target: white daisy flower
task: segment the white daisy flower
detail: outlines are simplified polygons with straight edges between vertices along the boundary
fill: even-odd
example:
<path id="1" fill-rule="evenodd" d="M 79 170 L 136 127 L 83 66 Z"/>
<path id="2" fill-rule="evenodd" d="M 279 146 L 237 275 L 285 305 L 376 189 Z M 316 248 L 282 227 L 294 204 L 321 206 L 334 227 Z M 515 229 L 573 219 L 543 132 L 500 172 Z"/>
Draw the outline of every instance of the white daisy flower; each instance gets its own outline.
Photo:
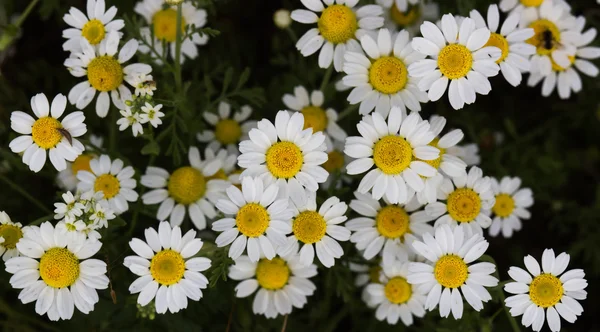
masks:
<path id="1" fill-rule="evenodd" d="M 139 115 L 141 123 L 145 123 L 149 122 L 156 129 L 162 122 L 161 118 L 165 116 L 164 112 L 160 112 L 163 106 L 162 104 L 154 105 L 151 104 L 147 102 L 141 108 L 142 113 Z"/>
<path id="2" fill-rule="evenodd" d="M 400 107 L 406 115 L 406 108 L 412 111 L 421 111 L 421 104 L 428 101 L 427 95 L 418 88 L 419 78 L 409 76 L 408 66 L 413 63 L 424 58 L 422 54 L 413 50 L 409 42 L 409 33 L 404 30 L 400 32 L 393 38 L 388 29 L 380 29 L 377 36 L 377 41 L 369 35 L 365 35 L 361 39 L 362 50 L 366 53 L 350 51 L 345 52 L 344 71 L 347 75 L 342 79 L 345 85 L 354 87 L 347 99 L 350 104 L 360 103 L 359 114 L 369 114 L 374 109 L 386 117 L 391 107 Z"/>
<path id="3" fill-rule="evenodd" d="M 427 259 L 426 263 L 415 262 L 409 264 L 408 282 L 419 287 L 417 288 L 427 295 L 425 306 L 427 310 L 432 311 L 439 303 L 439 312 L 441 317 L 448 317 L 451 311 L 454 319 L 461 319 L 463 312 L 463 297 L 472 308 L 476 311 L 483 309 L 483 302 L 489 301 L 492 297 L 484 287 L 494 287 L 498 285 L 498 279 L 490 275 L 496 270 L 495 265 L 488 262 L 472 263 L 483 255 L 490 245 L 480 234 L 470 234 L 461 226 L 455 226 L 443 225 L 435 229 L 435 238 L 427 232 L 423 237 L 423 241 L 413 241 L 413 249 Z"/>
<path id="4" fill-rule="evenodd" d="M 77 177 L 78 172 L 82 170 L 91 171 L 89 163 L 92 159 L 97 158 L 97 155 L 93 153 L 82 153 L 72 162 L 67 162 L 67 166 L 65 170 L 61 171 L 57 174 L 56 179 L 58 186 L 64 190 L 69 191 L 74 191 L 76 188 L 79 181 Z M 102 147 L 103 139 L 99 137 L 91 134 L 89 138 L 92 145 L 85 148 L 89 149 L 96 149 Z"/>
<path id="5" fill-rule="evenodd" d="M 150 205 L 161 203 L 157 212 L 157 219 L 161 221 L 169 218 L 172 226 L 180 226 L 186 216 L 186 208 L 194 225 L 199 231 L 205 229 L 207 225 L 207 219 L 213 219 L 217 214 L 214 205 L 218 199 L 223 198 L 225 189 L 229 186 L 228 182 L 216 178 L 212 179 L 223 166 L 220 160 L 206 158 L 202 160 L 199 151 L 196 147 L 190 147 L 188 157 L 190 165 L 178 168 L 170 174 L 166 169 L 149 166 L 141 179 L 142 185 L 153 189 L 142 196 L 143 204 Z"/>
<path id="6" fill-rule="evenodd" d="M 503 177 L 499 183 L 495 178 L 491 178 L 491 188 L 495 196 L 495 203 L 491 210 L 494 216 L 492 223 L 489 229 L 490 236 L 497 236 L 502 230 L 502 235 L 506 238 L 510 238 L 514 231 L 519 231 L 522 227 L 521 219 L 529 219 L 531 215 L 527 208 L 531 207 L 534 203 L 532 190 L 528 188 L 524 188 L 520 189 L 521 179 L 517 177 L 513 178 L 507 177 Z"/>
<path id="7" fill-rule="evenodd" d="M 165 5 L 164 0 L 143 0 L 135 4 L 134 11 L 144 17 L 148 25 L 152 26 L 153 30 L 151 33 L 150 28 L 142 28 L 140 32 L 143 39 L 158 53 L 162 56 L 164 54 L 163 43 L 166 43 L 170 51 L 172 59 L 176 57 L 177 10 L 175 5 Z M 182 2 L 182 16 L 181 29 L 183 37 L 188 26 L 193 26 L 197 28 L 205 27 L 207 20 L 207 12 L 203 9 L 199 9 L 187 2 Z M 198 56 L 198 45 L 205 45 L 208 41 L 208 36 L 195 32 L 182 41 L 181 48 L 181 52 L 182 56 L 180 60 L 183 63 L 186 57 L 193 59 Z M 141 53 L 151 53 L 152 51 L 146 44 L 139 47 Z"/>
<path id="8" fill-rule="evenodd" d="M 491 90 L 491 85 L 488 78 L 497 75 L 500 69 L 496 62 L 501 56 L 501 50 L 493 46 L 485 46 L 489 39 L 491 34 L 488 28 L 476 28 L 475 23 L 471 18 L 465 18 L 459 26 L 456 18 L 450 14 L 442 16 L 441 29 L 431 22 L 424 22 L 420 29 L 424 37 L 417 37 L 412 39 L 412 47 L 430 58 L 417 61 L 409 66 L 410 76 L 420 77 L 419 88 L 423 91 L 428 91 L 428 96 L 431 101 L 439 100 L 449 87 L 448 95 L 451 106 L 455 109 L 461 109 L 466 104 L 471 104 L 476 101 L 476 93 L 487 95 Z"/>
<path id="9" fill-rule="evenodd" d="M 350 231 L 341 224 L 347 220 L 346 213 L 348 206 L 336 197 L 330 197 L 322 203 L 317 211 L 316 193 L 307 192 L 303 195 L 300 195 L 300 199 L 292 197 L 292 203 L 291 207 L 294 211 L 294 218 L 292 222 L 292 232 L 287 240 L 287 244 L 279 249 L 278 254 L 286 256 L 291 254 L 295 255 L 299 253 L 299 260 L 302 265 L 307 266 L 313 263 L 315 255 L 315 250 L 319 260 L 325 267 L 329 268 L 335 265 L 335 259 L 339 259 L 344 253 L 343 249 L 337 241 L 348 241 L 350 238 Z"/>
<path id="10" fill-rule="evenodd" d="M 136 63 L 124 66 L 125 62 L 129 61 L 138 50 L 138 41 L 131 39 L 118 51 L 120 38 L 117 32 L 111 31 L 106 38 L 101 42 L 97 48 L 93 47 L 83 38 L 81 42 L 82 51 L 75 53 L 73 57 L 66 59 L 64 64 L 72 75 L 76 77 L 86 77 L 86 80 L 74 86 L 70 91 L 68 95 L 69 102 L 80 110 L 88 106 L 99 92 L 95 107 L 97 115 L 102 118 L 107 115 L 111 102 L 119 109 L 125 109 L 124 101 L 132 98 L 131 90 L 124 83 L 124 81 L 133 86 L 135 83 L 134 78 L 141 74 L 149 74 L 153 69 L 147 64 Z"/>
<path id="11" fill-rule="evenodd" d="M 260 178 L 244 177 L 242 181 L 242 190 L 232 185 L 227 188 L 227 198 L 219 200 L 215 206 L 227 216 L 217 221 L 212 224 L 212 229 L 217 232 L 223 232 L 214 240 L 219 248 L 231 244 L 228 255 L 235 260 L 247 249 L 248 255 L 253 262 L 257 262 L 261 256 L 271 259 L 275 256 L 275 248 L 286 243 L 285 235 L 289 234 L 292 230 L 290 222 L 294 211 L 288 207 L 288 198 L 277 199 L 279 187 L 275 184 L 265 185 Z"/>
<path id="12" fill-rule="evenodd" d="M 97 159 L 93 159 L 90 163 L 91 172 L 83 170 L 79 172 L 77 176 L 79 180 L 78 189 L 82 192 L 90 191 L 103 193 L 102 197 L 108 201 L 110 207 L 117 215 L 127 211 L 129 208 L 128 202 L 135 202 L 138 198 L 138 194 L 135 190 L 137 183 L 133 177 L 135 173 L 134 169 L 130 166 L 124 167 L 123 161 L 119 159 L 112 161 L 108 155 L 102 155 Z"/>
<path id="13" fill-rule="evenodd" d="M 344 154 L 343 152 L 345 144 L 344 141 L 334 141 L 326 139 L 326 143 L 327 147 L 326 152 L 328 157 L 326 162 L 321 165 L 330 175 L 325 182 L 320 184 L 321 189 L 328 190 L 333 185 L 338 189 L 347 184 L 351 184 L 354 180 L 349 176 L 347 175 L 346 166 L 351 162 L 351 158 Z"/>
<path id="14" fill-rule="evenodd" d="M 399 10 L 403 11 L 407 11 L 409 8 L 409 6 L 413 6 L 419 3 L 420 0 L 393 0 L 394 4 Z"/>
<path id="15" fill-rule="evenodd" d="M 552 1 L 559 5 L 566 10 L 570 12 L 570 7 L 566 1 L 562 0 L 500 0 L 499 5 L 500 9 L 504 12 L 524 12 L 536 10 L 542 3 Z"/>
<path id="16" fill-rule="evenodd" d="M 99 299 L 96 289 L 106 289 L 110 281 L 106 275 L 106 263 L 97 259 L 88 259 L 98 252 L 103 244 L 95 239 L 88 239 L 83 242 L 70 241 L 61 230 L 57 229 L 49 222 L 44 222 L 39 226 L 29 226 L 24 229 L 24 237 L 17 243 L 17 248 L 23 257 L 14 257 L 6 262 L 6 271 L 14 275 L 10 279 L 11 287 L 22 290 L 18 297 L 24 304 L 36 301 L 35 310 L 40 315 L 47 314 L 49 319 L 53 321 L 61 319 L 67 320 L 72 318 L 75 307 L 84 314 L 90 313 Z"/>
<path id="17" fill-rule="evenodd" d="M 378 303 L 374 303 L 372 300 L 372 297 L 367 290 L 367 285 L 372 284 L 381 284 L 380 278 L 381 278 L 382 269 L 380 264 L 374 264 L 368 265 L 362 264 L 358 264 L 350 262 L 349 265 L 349 269 L 357 274 L 354 280 L 355 286 L 362 288 L 361 293 L 361 299 L 367 306 L 372 309 L 376 307 Z"/>
<path id="18" fill-rule="evenodd" d="M 132 85 L 135 89 L 135 95 L 143 97 L 147 95 L 153 96 L 156 89 L 156 83 L 153 79 L 153 75 L 147 75 L 142 73 L 133 77 L 132 81 Z"/>
<path id="19" fill-rule="evenodd" d="M 490 37 L 485 46 L 493 46 L 501 49 L 501 57 L 495 62 L 499 65 L 503 76 L 510 84 L 516 87 L 521 83 L 522 77 L 522 72 L 528 72 L 530 68 L 529 60 L 530 56 L 536 53 L 536 47 L 525 42 L 535 34 L 532 28 L 517 28 L 520 20 L 520 13 L 514 12 L 507 17 L 498 32 L 500 17 L 498 6 L 495 4 L 489 6 L 487 13 L 487 22 L 477 10 L 470 11 L 470 18 L 474 20 L 477 28 L 487 27 L 491 32 Z"/>
<path id="20" fill-rule="evenodd" d="M 561 317 L 569 323 L 574 323 L 583 312 L 583 308 L 577 300 L 585 300 L 587 296 L 585 289 L 588 284 L 584 278 L 586 273 L 581 269 L 575 269 L 564 272 L 569 264 L 570 257 L 566 252 L 555 256 L 553 249 L 546 249 L 543 253 L 541 270 L 537 260 L 530 255 L 523 258 L 527 271 L 518 267 L 510 267 L 508 273 L 515 282 L 507 283 L 504 287 L 505 291 L 514 295 L 506 298 L 505 303 L 510 309 L 511 316 L 522 316 L 521 324 L 526 327 L 531 326 L 534 331 L 540 331 L 546 318 L 551 331 L 556 332 L 561 330 Z"/>
<path id="21" fill-rule="evenodd" d="M 85 149 L 84 145 L 75 138 L 84 135 L 87 131 L 84 113 L 79 111 L 68 114 L 62 121 L 57 120 L 64 114 L 67 101 L 65 95 L 59 94 L 55 97 L 50 105 L 46 96 L 40 93 L 31 98 L 30 104 L 37 120 L 26 113 L 17 111 L 11 113 L 11 128 L 18 133 L 23 135 L 12 140 L 9 145 L 10 149 L 15 153 L 23 153 L 22 162 L 29 166 L 30 170 L 37 173 L 42 169 L 46 162 L 47 155 L 58 172 L 67 169 L 67 161 L 73 162 Z"/>
<path id="22" fill-rule="evenodd" d="M 23 237 L 22 224 L 17 222 L 13 222 L 6 212 L 0 210 L 0 255 L 5 262 L 11 258 L 16 257 L 20 255 L 17 246 L 19 242 Z"/>
<path id="23" fill-rule="evenodd" d="M 221 164 L 221 168 L 213 175 L 207 178 L 210 179 L 217 179 L 224 180 L 236 186 L 241 190 L 241 182 L 240 175 L 242 171 L 236 167 L 237 153 L 233 154 L 228 153 L 228 150 L 222 149 L 216 151 L 211 149 L 208 146 L 205 150 L 205 160 L 218 160 Z M 227 185 L 226 189 L 230 185 Z"/>
<path id="24" fill-rule="evenodd" d="M 320 68 L 327 68 L 333 63 L 336 71 L 342 71 L 345 50 L 359 51 L 360 47 L 357 41 L 366 34 L 381 27 L 385 20 L 381 17 L 383 10 L 379 5 L 367 5 L 354 9 L 359 0 L 337 0 L 336 2 L 329 0 L 300 0 L 308 10 L 300 9 L 292 11 L 291 17 L 294 21 L 305 24 L 317 24 L 317 27 L 309 29 L 296 43 L 296 47 L 306 58 L 321 49 L 318 61 Z"/>
<path id="25" fill-rule="evenodd" d="M 433 227 L 427 223 L 434 220 L 423 211 L 418 211 L 422 206 L 414 197 L 408 204 L 393 204 L 384 201 L 383 205 L 369 195 L 354 192 L 356 199 L 351 201 L 350 208 L 362 216 L 351 220 L 346 223 L 346 227 L 353 232 L 350 241 L 356 244 L 356 248 L 361 251 L 364 258 L 368 260 L 380 254 L 384 266 L 392 264 L 395 260 L 404 261 L 408 260 L 411 251 L 410 244 L 415 240 L 422 237 L 423 233 L 433 233 Z"/>
<path id="26" fill-rule="evenodd" d="M 371 283 L 366 287 L 366 291 L 369 295 L 369 301 L 377 307 L 375 314 L 376 318 L 381 321 L 386 320 L 388 324 L 396 325 L 399 318 L 405 326 L 409 326 L 413 324 L 413 316 L 421 318 L 425 315 L 425 305 L 426 297 L 416 285 L 412 285 L 408 283 L 407 278 L 409 274 L 409 262 L 396 261 L 389 265 L 383 264 L 380 283 Z"/>
<path id="27" fill-rule="evenodd" d="M 252 120 L 248 120 L 252 113 L 252 108 L 247 105 L 242 106 L 239 110 L 231 114 L 231 105 L 226 102 L 220 102 L 218 108 L 218 115 L 207 111 L 202 113 L 203 118 L 213 127 L 197 133 L 197 138 L 200 142 L 207 143 L 210 148 L 216 151 L 222 147 L 226 147 L 230 154 L 239 154 L 238 145 L 240 142 L 248 139 L 248 133 L 251 129 L 256 127 L 256 121 Z"/>
<path id="28" fill-rule="evenodd" d="M 288 109 L 300 112 L 304 115 L 304 129 L 312 128 L 313 133 L 320 132 L 324 132 L 334 140 L 343 141 L 347 136 L 346 132 L 337 124 L 338 113 L 332 108 L 323 109 L 322 106 L 324 102 L 324 96 L 323 92 L 319 90 L 315 90 L 310 93 L 310 98 L 308 92 L 304 86 L 296 86 L 294 89 L 294 94 L 285 94 L 283 97 L 283 102 Z"/>
<path id="29" fill-rule="evenodd" d="M 358 158 L 347 165 L 347 173 L 353 175 L 368 172 L 362 179 L 357 189 L 360 193 L 372 192 L 372 197 L 377 200 L 384 197 L 392 204 L 402 204 L 408 202 L 416 192 L 422 191 L 425 187 L 423 179 L 434 176 L 436 172 L 435 168 L 425 162 L 414 160 L 415 157 L 424 160 L 433 160 L 439 157 L 439 149 L 428 145 L 436 137 L 431 131 L 429 121 L 423 121 L 417 112 L 413 112 L 407 117 L 403 118 L 401 108 L 392 108 L 386 123 L 382 115 L 376 112 L 364 117 L 357 126 L 361 137 L 347 137 L 344 153 L 353 158 Z"/>
<path id="30" fill-rule="evenodd" d="M 266 186 L 275 183 L 279 188 L 279 197 L 288 197 L 302 194 L 304 189 L 314 192 L 318 190 L 318 184 L 326 181 L 328 174 L 320 165 L 327 161 L 325 135 L 321 132 L 313 133 L 311 128 L 303 130 L 304 126 L 304 115 L 298 111 L 291 114 L 287 111 L 278 111 L 275 120 L 275 125 L 267 119 L 263 119 L 257 123 L 257 127 L 250 130 L 249 135 L 250 139 L 240 143 L 240 150 L 241 154 L 238 158 L 238 166 L 246 169 L 242 172 L 241 177 L 249 176 L 260 177 L 264 181 Z"/>
<path id="31" fill-rule="evenodd" d="M 439 18 L 439 7 L 437 3 L 427 0 L 417 0 L 412 3 L 407 4 L 406 9 L 400 10 L 398 5 L 395 0 L 376 0 L 376 4 L 382 6 L 384 10 L 384 27 L 392 31 L 396 31 L 400 29 L 405 29 L 412 35 L 419 34 L 419 27 L 425 20 L 434 21 Z"/>
<path id="32" fill-rule="evenodd" d="M 188 298 L 197 302 L 203 297 L 202 290 L 208 286 L 208 280 L 201 272 L 211 268 L 211 259 L 196 256 L 204 244 L 201 239 L 196 237 L 196 231 L 192 229 L 183 235 L 179 226 L 171 227 L 168 222 L 164 221 L 159 224 L 158 232 L 153 228 L 147 228 L 144 233 L 146 242 L 135 237 L 128 243 L 136 255 L 124 258 L 124 264 L 130 271 L 139 276 L 130 286 L 129 290 L 131 294 L 138 294 L 137 303 L 145 307 L 153 298 L 157 314 L 164 314 L 168 309 L 172 314 L 188 307 Z"/>
<path id="33" fill-rule="evenodd" d="M 312 295 L 317 287 L 308 279 L 317 275 L 317 267 L 313 264 L 305 266 L 300 263 L 298 256 L 263 258 L 255 262 L 247 256 L 240 256 L 230 268 L 229 273 L 229 278 L 242 281 L 235 287 L 236 297 L 241 298 L 247 297 L 256 292 L 253 302 L 252 309 L 255 314 L 261 314 L 269 318 L 274 318 L 280 315 L 290 314 L 294 308 L 303 308 L 307 301 L 307 297 Z"/>
<path id="34" fill-rule="evenodd" d="M 117 9 L 114 5 L 106 11 L 105 0 L 87 0 L 87 16 L 81 11 L 75 7 L 71 7 L 68 13 L 63 16 L 63 21 L 72 27 L 64 30 L 62 36 L 67 39 L 63 45 L 63 50 L 73 52 L 81 52 L 81 39 L 86 39 L 92 45 L 98 45 L 112 31 L 120 31 L 125 25 L 123 19 L 114 19 L 117 13 Z"/>
<path id="35" fill-rule="evenodd" d="M 125 109 L 119 111 L 122 117 L 115 122 L 119 126 L 119 130 L 122 131 L 126 130 L 130 125 L 132 129 L 133 136 L 136 137 L 143 134 L 142 118 L 140 112 L 136 112 L 132 110 L 132 108 L 125 104 Z"/>
<path id="36" fill-rule="evenodd" d="M 468 143 L 470 144 L 457 145 L 449 148 L 445 151 L 450 154 L 458 157 L 465 162 L 468 166 L 479 165 L 481 161 L 481 158 L 479 154 L 479 146 L 475 143 Z"/>
<path id="37" fill-rule="evenodd" d="M 57 221 L 64 218 L 67 219 L 72 220 L 76 219 L 82 215 L 85 209 L 85 204 L 79 200 L 79 197 L 76 197 L 69 191 L 61 195 L 64 203 L 60 202 L 54 204 L 55 208 L 54 213 L 55 213 L 54 217 Z"/>

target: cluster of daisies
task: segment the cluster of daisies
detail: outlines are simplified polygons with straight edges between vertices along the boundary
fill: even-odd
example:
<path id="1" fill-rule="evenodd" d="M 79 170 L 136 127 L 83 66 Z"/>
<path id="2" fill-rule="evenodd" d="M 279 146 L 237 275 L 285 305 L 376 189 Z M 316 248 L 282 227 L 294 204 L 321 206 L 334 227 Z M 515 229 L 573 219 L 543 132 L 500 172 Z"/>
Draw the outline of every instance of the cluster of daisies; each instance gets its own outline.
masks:
<path id="1" fill-rule="evenodd" d="M 565 2 L 502 0 L 499 6 L 491 5 L 485 17 L 474 9 L 467 18 L 445 14 L 437 24 L 438 6 L 426 0 L 377 0 L 377 4 L 358 6 L 358 0 L 301 0 L 306 9 L 292 11 L 291 20 L 316 25 L 298 40 L 296 46 L 305 57 L 318 52 L 318 67 L 344 72 L 338 90 L 352 89 L 347 98 L 363 117 L 356 125 L 358 136 L 350 136 L 337 122 L 343 117 L 326 102 L 323 91 L 298 86 L 281 98 L 287 110 L 277 112 L 274 119 L 252 120 L 252 107 L 221 102 L 215 110 L 203 110 L 204 130 L 192 134 L 206 148 L 189 147 L 187 162 L 175 168 L 148 166 L 140 176 L 141 190 L 137 190 L 136 170 L 119 158 L 111 157 L 97 137 L 82 138 L 87 132 L 84 113 L 78 110 L 62 118 L 68 102 L 83 110 L 96 97 L 95 111 L 104 118 L 113 104 L 123 116 L 117 123 L 121 130 L 131 127 L 135 136 L 143 133 L 142 123 L 156 128 L 165 114 L 152 98 L 155 88 L 150 64 L 126 64 L 138 51 L 149 56 L 156 66 L 195 58 L 207 38 L 194 30 L 206 24 L 206 12 L 185 2 L 175 7 L 161 0 L 141 0 L 134 9 L 151 25 L 140 31 L 141 40 L 130 39 L 121 47 L 123 20 L 115 19 L 116 7 L 106 10 L 104 0 L 87 0 L 87 15 L 73 7 L 63 19 L 72 27 L 64 31 L 64 48 L 72 53 L 64 63 L 74 76 L 88 78 L 73 88 L 67 97 L 58 94 L 51 103 L 43 93 L 31 98 L 31 109 L 37 119 L 22 111 L 12 112 L 11 128 L 19 134 L 9 145 L 35 173 L 42 169 L 48 156 L 58 172 L 57 183 L 64 189 L 63 202 L 55 204 L 56 223 L 26 226 L 12 222 L 6 213 L 0 213 L 0 247 L 13 288 L 22 289 L 19 298 L 23 303 L 36 302 L 35 311 L 52 319 L 71 319 L 75 308 L 87 315 L 99 300 L 97 290 L 109 287 L 106 262 L 91 258 L 101 249 L 103 230 L 141 198 L 142 206 L 156 216 L 158 227 L 144 229 L 144 239 L 134 238 L 128 243 L 134 254 L 125 258 L 124 265 L 137 277 L 129 288 L 140 306 L 153 305 L 155 313 L 178 312 L 188 307 L 188 300 L 199 301 L 209 283 L 203 272 L 211 267 L 211 260 L 199 255 L 205 233 L 235 261 L 227 275 L 236 282 L 236 297 L 253 297 L 252 312 L 273 318 L 303 307 L 318 288 L 310 279 L 337 264 L 346 264 L 357 273 L 356 285 L 362 287 L 362 298 L 378 320 L 408 325 L 437 308 L 441 317 L 462 318 L 465 303 L 478 312 L 493 298 L 488 289 L 499 284 L 496 265 L 484 256 L 489 244 L 485 236 L 511 237 L 529 217 L 534 195 L 516 176 L 493 179 L 478 168 L 477 148 L 460 144 L 465 134 L 459 129 L 448 130 L 444 116 L 421 117 L 421 104 L 439 100 L 447 90 L 451 106 L 458 109 L 491 91 L 489 78 L 501 72 L 511 85 L 520 85 L 523 73 L 530 72 L 529 84 L 544 80 L 543 93 L 549 95 L 557 84 L 561 99 L 582 88 L 576 69 L 594 77 L 598 69 L 587 60 L 600 56 L 600 49 L 585 46 L 595 38 L 595 30 L 582 31 L 586 21 L 571 16 Z M 566 270 L 570 255 L 548 249 L 542 255 L 541 266 L 531 255 L 524 258 L 525 269 L 512 266 L 507 272 L 513 280 L 503 287 L 511 295 L 504 301 L 513 316 L 522 316 L 522 324 L 539 332 L 546 319 L 551 331 L 560 331 L 561 318 L 573 323 L 584 310 L 576 300 L 585 299 L 587 283 L 583 270 Z M 355 183 L 353 199 L 346 203 L 331 193 L 341 185 Z M 364 264 L 350 264 L 343 258 L 353 246 Z M 280 27 L 288 24 L 284 12 L 274 16 Z M 187 217 L 195 229 L 181 230 Z M 181 38 L 181 58 L 177 59 L 177 38 Z M 326 200 L 318 197 L 322 189 L 329 190 Z M 501 25 L 500 10 L 507 13 Z"/>

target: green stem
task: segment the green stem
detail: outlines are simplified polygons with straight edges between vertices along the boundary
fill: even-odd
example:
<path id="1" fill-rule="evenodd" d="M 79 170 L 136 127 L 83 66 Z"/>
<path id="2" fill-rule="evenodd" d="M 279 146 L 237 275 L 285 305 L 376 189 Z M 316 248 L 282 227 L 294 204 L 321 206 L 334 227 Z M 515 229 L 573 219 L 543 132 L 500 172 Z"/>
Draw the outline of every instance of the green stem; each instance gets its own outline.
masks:
<path id="1" fill-rule="evenodd" d="M 142 187 L 140 191 L 138 202 L 136 203 L 136 207 L 133 213 L 133 214 L 129 228 L 128 233 L 127 231 L 128 237 L 132 236 L 136 226 L 139 216 L 140 212 L 144 207 L 142 203 L 142 198 L 141 197 L 145 194 L 146 190 L 146 187 Z M 154 163 L 156 157 L 155 155 L 151 155 L 150 160 L 148 164 L 148 166 L 152 166 Z M 155 217 L 153 214 L 151 217 Z"/>
<path id="2" fill-rule="evenodd" d="M 40 0 L 35 0 L 31 1 L 25 10 L 21 15 L 15 24 L 16 27 L 20 27 L 25 20 L 31 12 L 35 6 L 39 1 Z"/>
<path id="3" fill-rule="evenodd" d="M 340 113 L 338 117 L 338 121 L 344 118 L 349 115 L 359 107 L 359 104 L 354 104 L 356 105 L 351 105 L 345 109 Z"/>
<path id="4" fill-rule="evenodd" d="M 111 119 L 108 125 L 109 125 L 109 152 L 112 153 L 114 152 L 116 148 L 117 134 L 117 110 L 112 110 L 111 113 Z"/>
<path id="5" fill-rule="evenodd" d="M 175 69 L 174 73 L 175 81 L 177 92 L 181 92 L 182 84 L 181 59 L 182 34 L 182 32 L 180 28 L 182 24 L 182 3 L 177 4 L 176 33 L 175 64 L 174 62 Z"/>
<path id="6" fill-rule="evenodd" d="M 296 44 L 298 40 L 297 36 L 293 30 L 292 31 L 291 27 L 288 27 L 285 29 L 294 43 L 295 44 Z"/>
<path id="7" fill-rule="evenodd" d="M 320 87 L 320 91 L 324 91 L 325 88 L 329 82 L 330 79 L 333 71 L 333 64 L 331 64 L 327 69 L 327 70 L 324 77 Z"/>
<path id="8" fill-rule="evenodd" d="M 51 214 L 44 216 L 33 221 L 28 224 L 28 226 L 35 225 L 39 225 L 43 222 L 53 220 L 54 214 Z"/>
<path id="9" fill-rule="evenodd" d="M 51 213 L 53 212 L 49 209 L 41 202 L 32 196 L 26 191 L 18 185 L 6 177 L 4 175 L 0 174 L 0 179 L 4 182 L 15 191 L 17 192 L 34 204 L 36 205 L 46 213 Z"/>
<path id="10" fill-rule="evenodd" d="M 510 313 L 509 308 L 505 304 L 505 297 L 503 287 L 498 287 L 497 291 L 499 295 L 501 303 L 512 328 L 513 332 L 522 332 L 518 324 L 514 317 Z M 500 278 L 496 262 L 492 257 L 488 255 L 484 255 L 485 259 L 490 262 L 496 266 L 496 271 L 495 269 L 494 275 L 499 281 Z M 500 282 L 499 285 L 505 284 L 504 282 Z M 492 317 L 496 317 L 495 313 Z"/>

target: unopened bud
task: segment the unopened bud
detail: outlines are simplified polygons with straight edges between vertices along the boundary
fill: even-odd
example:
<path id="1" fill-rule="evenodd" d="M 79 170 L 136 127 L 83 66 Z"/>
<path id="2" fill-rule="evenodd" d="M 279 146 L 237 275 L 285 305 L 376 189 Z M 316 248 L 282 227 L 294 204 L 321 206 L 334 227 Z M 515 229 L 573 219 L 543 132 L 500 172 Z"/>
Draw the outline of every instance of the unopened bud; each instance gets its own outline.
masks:
<path id="1" fill-rule="evenodd" d="M 281 29 L 285 29 L 290 26 L 292 22 L 291 18 L 290 13 L 288 10 L 284 9 L 278 9 L 274 14 L 273 18 L 275 25 Z"/>

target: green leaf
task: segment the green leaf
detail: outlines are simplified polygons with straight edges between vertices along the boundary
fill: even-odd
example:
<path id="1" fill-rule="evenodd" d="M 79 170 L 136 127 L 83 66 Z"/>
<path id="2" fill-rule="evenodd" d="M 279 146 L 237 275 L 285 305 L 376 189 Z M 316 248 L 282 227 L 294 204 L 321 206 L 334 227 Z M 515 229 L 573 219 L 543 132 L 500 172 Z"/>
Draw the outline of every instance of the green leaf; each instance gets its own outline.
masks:
<path id="1" fill-rule="evenodd" d="M 231 84 L 233 77 L 234 69 L 231 67 L 229 67 L 225 73 L 224 78 L 222 90 L 221 94 L 224 95 L 228 90 L 230 84 Z"/>
<path id="2" fill-rule="evenodd" d="M 236 91 L 242 88 L 247 82 L 250 76 L 251 71 L 250 68 L 246 67 L 240 76 L 237 85 L 235 89 Z"/>
<path id="3" fill-rule="evenodd" d="M 142 155 L 153 155 L 158 156 L 160 153 L 160 147 L 156 141 L 150 141 L 149 143 L 144 146 L 141 150 Z"/>

